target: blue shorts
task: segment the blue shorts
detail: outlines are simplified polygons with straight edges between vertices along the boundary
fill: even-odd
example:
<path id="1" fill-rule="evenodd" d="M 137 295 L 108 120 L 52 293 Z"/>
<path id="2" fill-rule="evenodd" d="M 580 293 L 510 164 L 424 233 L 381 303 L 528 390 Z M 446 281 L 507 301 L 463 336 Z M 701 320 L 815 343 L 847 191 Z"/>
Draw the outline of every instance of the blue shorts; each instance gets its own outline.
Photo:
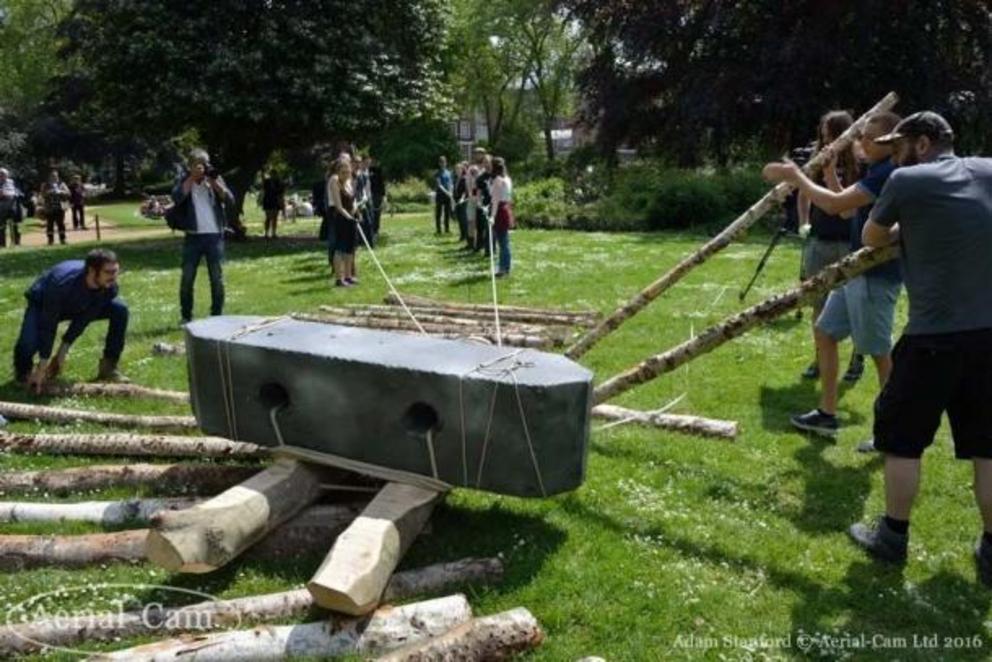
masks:
<path id="1" fill-rule="evenodd" d="M 892 334 L 896 304 L 902 285 L 901 281 L 872 277 L 860 276 L 831 292 L 816 325 L 818 329 L 838 342 L 850 336 L 858 353 L 874 356 L 880 356 L 890 353 L 892 346 Z"/>

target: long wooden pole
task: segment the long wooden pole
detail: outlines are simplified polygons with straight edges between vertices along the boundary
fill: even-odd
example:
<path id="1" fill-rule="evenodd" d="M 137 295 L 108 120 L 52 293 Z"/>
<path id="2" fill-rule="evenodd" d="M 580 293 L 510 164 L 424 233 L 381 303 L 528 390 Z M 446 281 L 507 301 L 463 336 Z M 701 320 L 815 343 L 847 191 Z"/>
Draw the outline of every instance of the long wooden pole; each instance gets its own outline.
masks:
<path id="1" fill-rule="evenodd" d="M 65 424 L 80 421 L 127 427 L 143 427 L 157 429 L 194 429 L 198 426 L 193 416 L 159 416 L 131 415 L 81 410 L 76 410 L 13 402 L 0 401 L 0 415 L 16 419 L 26 419 Z"/>
<path id="2" fill-rule="evenodd" d="M 734 239 L 786 198 L 794 187 L 788 183 L 782 181 L 722 231 L 666 273 L 642 290 L 626 304 L 616 310 L 584 335 L 566 350 L 565 355 L 572 359 L 579 358 L 606 336 L 643 309 L 692 270 L 713 255 L 728 246 Z M 802 169 L 807 175 L 814 176 L 836 155 L 848 149 L 871 115 L 892 109 L 898 101 L 898 96 L 892 91 L 862 116 L 833 142 L 811 159 Z"/>
<path id="3" fill-rule="evenodd" d="M 0 451 L 21 454 L 45 453 L 54 454 L 95 455 L 99 456 L 112 455 L 132 457 L 193 457 L 197 458 L 212 457 L 247 458 L 267 457 L 270 452 L 267 448 L 248 443 L 231 441 L 216 437 L 173 436 L 169 435 L 142 435 L 122 433 L 102 434 L 36 434 L 0 432 Z"/>
<path id="4" fill-rule="evenodd" d="M 593 399 L 596 404 L 602 403 L 640 384 L 651 380 L 671 371 L 697 357 L 710 351 L 756 326 L 771 320 L 801 305 L 808 303 L 876 265 L 893 259 L 899 254 L 896 245 L 880 249 L 864 248 L 823 269 L 820 273 L 787 292 L 772 297 L 707 329 L 699 335 L 667 351 L 651 357 L 637 365 L 605 381 L 594 389 Z"/>

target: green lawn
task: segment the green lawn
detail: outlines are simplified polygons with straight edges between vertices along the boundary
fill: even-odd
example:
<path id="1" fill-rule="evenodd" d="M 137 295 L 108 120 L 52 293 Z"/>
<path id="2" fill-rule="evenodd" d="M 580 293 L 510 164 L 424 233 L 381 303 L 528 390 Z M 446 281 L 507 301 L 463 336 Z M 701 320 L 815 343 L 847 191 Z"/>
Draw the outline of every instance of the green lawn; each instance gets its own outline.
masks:
<path id="1" fill-rule="evenodd" d="M 801 323 L 790 317 L 755 331 L 672 373 L 622 396 L 616 404 L 654 409 L 685 393 L 674 411 L 739 421 L 742 432 L 735 444 L 628 426 L 593 432 L 585 486 L 571 494 L 532 501 L 456 489 L 435 515 L 433 533 L 418 540 L 402 564 L 407 567 L 468 556 L 499 555 L 506 561 L 507 578 L 499 587 L 466 589 L 477 614 L 488 614 L 520 605 L 530 608 L 547 631 L 547 642 L 532 658 L 564 661 L 597 654 L 612 660 L 805 658 L 798 646 L 800 635 L 822 633 L 838 638 L 826 657 L 868 659 L 988 658 L 991 593 L 976 585 L 970 551 L 980 528 L 970 489 L 971 467 L 952 460 L 946 426 L 927 457 L 909 562 L 902 571 L 870 561 L 846 539 L 845 528 L 852 522 L 877 515 L 882 507 L 880 459 L 854 453 L 855 445 L 870 435 L 871 404 L 877 388 L 871 367 L 858 385 L 842 391 L 841 414 L 845 426 L 836 444 L 792 432 L 787 417 L 815 406 L 815 386 L 797 378 L 811 356 L 807 316 Z M 513 235 L 514 273 L 499 285 L 504 303 L 611 310 L 702 242 L 703 237 L 678 234 L 613 234 L 519 231 Z M 765 247 L 766 237 L 735 244 L 704 265 L 582 359 L 601 380 L 741 309 L 737 296 Z M 268 315 L 315 310 L 321 303 L 378 302 L 387 290 L 366 254 L 359 255 L 362 285 L 348 290 L 331 289 L 324 248 L 303 239 L 228 245 L 228 313 Z M 181 342 L 178 320 L 179 239 L 117 244 L 123 262 L 122 289 L 133 316 L 123 367 L 137 383 L 175 389 L 186 387 L 184 360 L 150 356 L 155 341 Z M 312 548 L 291 564 L 236 563 L 209 576 L 171 576 L 148 565 L 117 565 L 85 571 L 34 570 L 0 577 L 0 606 L 53 587 L 99 581 L 169 583 L 228 597 L 301 586 L 326 550 Z M 490 300 L 486 262 L 457 253 L 453 239 L 435 237 L 428 215 L 387 217 L 379 258 L 402 292 L 480 303 Z M 22 293 L 37 273 L 58 259 L 82 256 L 83 246 L 0 253 L 0 347 L 12 348 L 22 311 Z M 795 283 L 799 245 L 788 242 L 779 248 L 749 299 L 751 303 Z M 100 326 L 88 330 L 70 355 L 69 379 L 93 378 L 104 335 Z M 129 412 L 182 413 L 182 408 L 161 403 L 60 398 L 55 404 Z M 104 459 L 4 456 L 5 469 L 73 466 Z M 981 650 L 912 648 L 913 636 L 977 637 Z M 209 298 L 205 270 L 201 270 L 196 292 L 197 314 L 205 314 Z M 88 531 L 92 528 L 18 525 L 9 532 Z M 847 634 L 878 646 L 899 646 L 901 636 L 909 648 L 860 650 Z M 762 648 L 761 638 L 790 638 L 791 648 Z M 10 429 L 55 431 L 57 427 L 15 422 Z M 300 222 L 282 232 L 313 233 L 314 222 Z M 0 398 L 25 400 L 25 395 L 6 384 Z M 119 491 L 86 495 L 90 499 L 123 496 Z"/>

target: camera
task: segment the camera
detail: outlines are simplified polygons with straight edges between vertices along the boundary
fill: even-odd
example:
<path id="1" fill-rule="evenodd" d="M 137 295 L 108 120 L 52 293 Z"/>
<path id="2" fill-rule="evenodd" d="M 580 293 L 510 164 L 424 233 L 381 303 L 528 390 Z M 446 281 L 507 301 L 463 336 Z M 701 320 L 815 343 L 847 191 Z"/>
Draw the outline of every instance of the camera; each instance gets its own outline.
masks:
<path id="1" fill-rule="evenodd" d="M 211 165 L 207 165 L 205 169 L 205 176 L 212 179 L 216 179 L 220 175 L 219 171 L 215 166 Z"/>

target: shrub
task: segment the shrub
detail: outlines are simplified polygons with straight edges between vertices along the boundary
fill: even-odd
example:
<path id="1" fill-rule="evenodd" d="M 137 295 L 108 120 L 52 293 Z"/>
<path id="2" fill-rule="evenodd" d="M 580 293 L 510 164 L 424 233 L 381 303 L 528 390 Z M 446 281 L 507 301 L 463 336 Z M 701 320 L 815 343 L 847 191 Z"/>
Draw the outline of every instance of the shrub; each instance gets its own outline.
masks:
<path id="1" fill-rule="evenodd" d="M 387 196 L 390 210 L 398 213 L 423 211 L 430 208 L 433 201 L 431 193 L 431 188 L 424 180 L 417 177 L 409 177 L 399 182 L 387 184 Z"/>
<path id="2" fill-rule="evenodd" d="M 514 193 L 514 212 L 517 220 L 522 226 L 537 227 L 565 227 L 570 211 L 569 204 L 566 198 L 566 182 L 559 178 L 550 178 L 536 181 L 516 187 Z"/>

